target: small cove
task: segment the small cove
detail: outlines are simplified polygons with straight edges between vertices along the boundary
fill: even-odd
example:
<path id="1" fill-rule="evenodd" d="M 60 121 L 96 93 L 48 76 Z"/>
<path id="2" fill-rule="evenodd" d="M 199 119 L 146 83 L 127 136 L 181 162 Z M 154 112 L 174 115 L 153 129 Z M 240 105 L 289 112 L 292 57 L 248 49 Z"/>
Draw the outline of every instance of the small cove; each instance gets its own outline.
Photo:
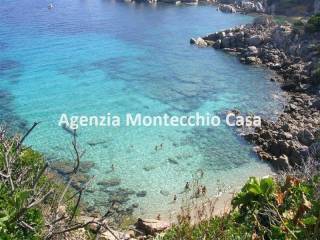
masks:
<path id="1" fill-rule="evenodd" d="M 55 1 L 55 7 L 51 12 L 41 0 L 6 1 L 0 8 L 0 118 L 22 129 L 36 121 L 43 121 L 28 139 L 28 143 L 54 160 L 64 160 L 70 157 L 70 136 L 57 125 L 61 113 L 79 115 L 101 115 L 109 113 L 122 116 L 128 112 L 149 115 L 159 115 L 165 113 L 176 115 L 190 114 L 195 112 L 223 114 L 227 110 L 236 108 L 243 112 L 252 112 L 271 118 L 282 108 L 281 98 L 276 97 L 281 93 L 279 86 L 268 80 L 271 73 L 264 69 L 241 65 L 236 58 L 212 49 L 201 49 L 189 45 L 190 38 L 252 21 L 251 16 L 222 14 L 212 6 L 184 6 L 132 4 L 110 1 Z M 79 142 L 86 153 L 83 160 L 96 163 L 89 173 L 96 176 L 94 181 L 114 180 L 120 183 L 115 186 L 106 188 L 93 184 L 93 192 L 86 195 L 88 204 L 104 210 L 114 195 L 125 191 L 135 191 L 126 198 L 123 204 L 129 207 L 136 204 L 133 215 L 154 217 L 160 213 L 166 213 L 176 210 L 178 203 L 172 204 L 173 195 L 181 193 L 187 181 L 191 181 L 201 169 L 204 173 L 201 183 L 207 186 L 209 195 L 216 196 L 220 183 L 235 190 L 250 175 L 262 176 L 270 173 L 270 167 L 258 160 L 251 150 L 251 146 L 238 137 L 233 128 L 223 126 L 216 128 L 165 127 L 107 128 L 85 128 L 79 130 Z M 163 149 L 155 152 L 155 145 L 163 144 Z M 144 190 L 147 194 L 142 197 L 135 194 Z M 115 171 L 110 171 L 112 164 Z"/>

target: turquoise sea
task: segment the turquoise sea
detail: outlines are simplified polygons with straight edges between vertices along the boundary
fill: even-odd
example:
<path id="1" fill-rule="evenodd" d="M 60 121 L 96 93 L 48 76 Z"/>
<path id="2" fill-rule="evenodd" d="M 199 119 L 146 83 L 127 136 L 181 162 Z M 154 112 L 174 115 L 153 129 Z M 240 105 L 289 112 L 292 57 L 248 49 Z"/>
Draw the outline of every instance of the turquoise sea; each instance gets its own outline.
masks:
<path id="1" fill-rule="evenodd" d="M 253 17 L 237 14 L 223 14 L 211 6 L 187 6 L 136 4 L 105 0 L 54 0 L 54 9 L 48 10 L 49 0 L 1 0 L 0 11 L 0 120 L 19 130 L 23 131 L 35 121 L 42 122 L 29 138 L 27 144 L 44 153 L 49 160 L 61 160 L 70 158 L 71 136 L 57 124 L 61 114 L 76 115 L 104 115 L 108 113 L 122 116 L 127 113 L 140 113 L 151 116 L 165 114 L 176 115 L 191 114 L 195 112 L 223 114 L 227 110 L 236 108 L 244 112 L 253 112 L 272 119 L 282 107 L 282 99 L 276 97 L 280 92 L 279 86 L 269 80 L 271 73 L 264 69 L 240 64 L 236 58 L 211 48 L 201 49 L 189 44 L 190 37 L 196 37 L 237 25 L 251 22 Z M 139 204 L 132 214 L 155 217 L 159 213 L 168 213 L 178 207 L 179 203 L 172 204 L 173 195 L 182 192 L 186 182 L 191 181 L 200 168 L 204 173 L 201 183 L 206 185 L 210 196 L 216 195 L 218 186 L 222 184 L 236 190 L 249 175 L 263 176 L 270 173 L 270 167 L 257 159 L 250 146 L 237 135 L 235 129 L 223 125 L 219 127 L 132 127 L 106 128 L 96 127 L 80 128 L 78 141 L 86 152 L 82 160 L 95 162 L 95 166 L 89 174 L 95 175 L 95 181 L 114 179 L 121 179 L 121 184 L 103 192 L 93 182 L 93 191 L 84 196 L 88 203 L 102 209 L 108 202 L 110 192 L 116 191 L 120 188 L 146 192 L 145 198 L 131 194 L 125 204 L 130 207 L 133 203 Z M 163 149 L 156 151 L 155 146 L 161 144 Z M 110 172 L 112 164 L 116 170 Z"/>

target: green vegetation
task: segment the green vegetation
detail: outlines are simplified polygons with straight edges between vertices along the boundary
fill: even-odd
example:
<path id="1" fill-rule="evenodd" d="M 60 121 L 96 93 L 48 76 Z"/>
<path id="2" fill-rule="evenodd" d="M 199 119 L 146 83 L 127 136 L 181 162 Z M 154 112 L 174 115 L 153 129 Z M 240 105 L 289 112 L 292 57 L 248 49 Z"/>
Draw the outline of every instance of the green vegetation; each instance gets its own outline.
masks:
<path id="1" fill-rule="evenodd" d="M 306 27 L 306 31 L 310 33 L 320 32 L 320 12 L 319 14 L 313 15 L 308 21 Z"/>
<path id="2" fill-rule="evenodd" d="M 13 182 L 18 182 L 22 184 L 14 185 L 14 189 L 2 179 L 0 183 L 0 239 L 40 239 L 44 225 L 44 218 L 40 207 L 34 207 L 26 208 L 26 205 L 31 204 L 27 202 L 32 191 L 36 191 L 41 188 L 46 188 L 45 184 L 46 180 L 46 176 L 41 176 L 37 185 L 38 186 L 34 186 L 34 178 L 37 174 L 38 169 L 43 169 L 44 165 L 44 161 L 40 154 L 35 152 L 31 149 L 27 149 L 18 156 L 14 166 L 11 178 L 12 178 Z M 3 148 L 5 147 L 2 144 L 0 155 L 0 168 L 4 170 L 5 160 Z M 25 169 L 29 169 L 24 178 L 20 181 L 19 178 Z M 21 217 L 22 218 L 21 225 L 17 225 L 17 219 Z M 12 150 L 12 154 L 15 154 L 15 150 Z M 23 222 L 25 226 L 22 226 Z"/>
<path id="3" fill-rule="evenodd" d="M 185 217 L 173 228 L 167 232 L 163 239 L 168 240 L 181 239 L 186 240 L 209 239 L 257 239 L 319 239 L 320 235 L 320 203 L 319 198 L 320 188 L 320 177 L 317 175 L 309 179 L 287 176 L 285 181 L 277 181 L 270 177 L 261 179 L 254 178 L 250 178 L 239 193 L 233 198 L 232 203 L 233 209 L 228 213 L 221 217 L 215 217 L 195 225 L 190 224 L 190 218 Z"/>
<path id="4" fill-rule="evenodd" d="M 267 0 L 268 7 L 269 6 L 273 6 L 272 9 L 273 9 L 271 13 L 273 14 L 291 16 L 304 16 L 309 15 L 312 11 L 313 13 L 314 4 L 314 0 Z"/>
<path id="5" fill-rule="evenodd" d="M 23 148 L 23 141 L 37 124 L 36 122 L 24 137 L 7 137 L 6 131 L 0 127 L 0 240 L 16 240 L 63 239 L 60 235 L 85 227 L 92 222 L 79 223 L 75 219 L 80 210 L 80 201 L 83 189 L 76 191 L 70 188 L 71 181 L 77 173 L 80 157 L 75 138 L 74 136 L 73 144 L 76 154 L 75 168 L 69 175 L 67 184 L 57 178 L 54 173 L 46 171 L 48 166 L 45 162 L 41 154 L 29 148 Z"/>

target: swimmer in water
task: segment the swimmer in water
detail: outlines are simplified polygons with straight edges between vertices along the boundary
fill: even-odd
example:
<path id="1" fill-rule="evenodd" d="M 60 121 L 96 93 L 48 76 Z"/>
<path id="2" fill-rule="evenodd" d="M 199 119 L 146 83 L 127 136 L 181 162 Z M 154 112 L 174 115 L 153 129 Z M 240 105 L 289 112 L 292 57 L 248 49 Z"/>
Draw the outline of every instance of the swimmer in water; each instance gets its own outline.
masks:
<path id="1" fill-rule="evenodd" d="M 207 191 L 206 187 L 204 186 L 202 186 L 202 194 L 205 195 Z"/>
<path id="2" fill-rule="evenodd" d="M 185 189 L 185 190 L 189 190 L 190 189 L 189 182 L 186 182 Z"/>

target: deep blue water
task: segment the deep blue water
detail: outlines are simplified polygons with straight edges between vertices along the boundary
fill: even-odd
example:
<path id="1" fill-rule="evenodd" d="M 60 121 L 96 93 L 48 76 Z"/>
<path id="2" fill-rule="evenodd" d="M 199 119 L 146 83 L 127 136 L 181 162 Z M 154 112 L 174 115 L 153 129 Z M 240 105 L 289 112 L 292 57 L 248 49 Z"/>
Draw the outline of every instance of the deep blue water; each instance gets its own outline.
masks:
<path id="1" fill-rule="evenodd" d="M 132 4 L 104 0 L 87 0 L 54 1 L 55 8 L 49 11 L 47 7 L 49 1 L 37 0 L 1 0 L 0 9 L 0 119 L 22 130 L 36 121 L 43 121 L 29 138 L 28 143 L 51 158 L 65 159 L 69 156 L 70 136 L 57 125 L 61 113 L 80 115 L 102 115 L 109 112 L 122 115 L 128 112 L 155 115 L 164 113 L 182 115 L 198 111 L 222 113 L 229 109 L 237 108 L 244 112 L 255 112 L 272 118 L 281 107 L 281 101 L 274 97 L 280 91 L 278 86 L 268 80 L 270 72 L 256 67 L 241 65 L 236 58 L 211 48 L 201 49 L 189 44 L 190 38 L 252 21 L 252 17 L 235 14 L 229 15 L 218 12 L 213 6 L 187 6 Z M 174 194 L 182 191 L 186 181 L 190 181 L 199 168 L 204 171 L 204 177 L 201 181 L 206 184 L 210 195 L 215 195 L 218 179 L 227 185 L 238 186 L 250 175 L 263 175 L 270 172 L 269 167 L 257 160 L 249 145 L 239 138 L 232 128 L 223 126 L 216 128 L 145 128 L 98 128 L 92 127 L 79 129 L 79 141 L 86 152 L 84 159 L 97 163 L 91 174 L 96 175 L 96 180 L 116 178 L 122 179 L 120 187 L 148 191 L 145 198 L 132 197 L 127 204 L 138 203 L 135 214 L 154 216 L 160 212 L 168 212 L 176 208 L 178 204 L 169 204 Z M 97 190 L 87 195 L 86 200 L 92 205 L 108 199 L 107 193 Z M 162 151 L 155 151 L 155 146 L 163 143 Z M 159 190 L 167 191 L 170 196 L 163 196 Z M 105 142 L 95 146 L 88 144 L 93 142 Z M 110 174 L 110 167 L 113 163 L 115 171 Z M 170 163 L 169 158 L 174 159 L 179 164 Z"/>

